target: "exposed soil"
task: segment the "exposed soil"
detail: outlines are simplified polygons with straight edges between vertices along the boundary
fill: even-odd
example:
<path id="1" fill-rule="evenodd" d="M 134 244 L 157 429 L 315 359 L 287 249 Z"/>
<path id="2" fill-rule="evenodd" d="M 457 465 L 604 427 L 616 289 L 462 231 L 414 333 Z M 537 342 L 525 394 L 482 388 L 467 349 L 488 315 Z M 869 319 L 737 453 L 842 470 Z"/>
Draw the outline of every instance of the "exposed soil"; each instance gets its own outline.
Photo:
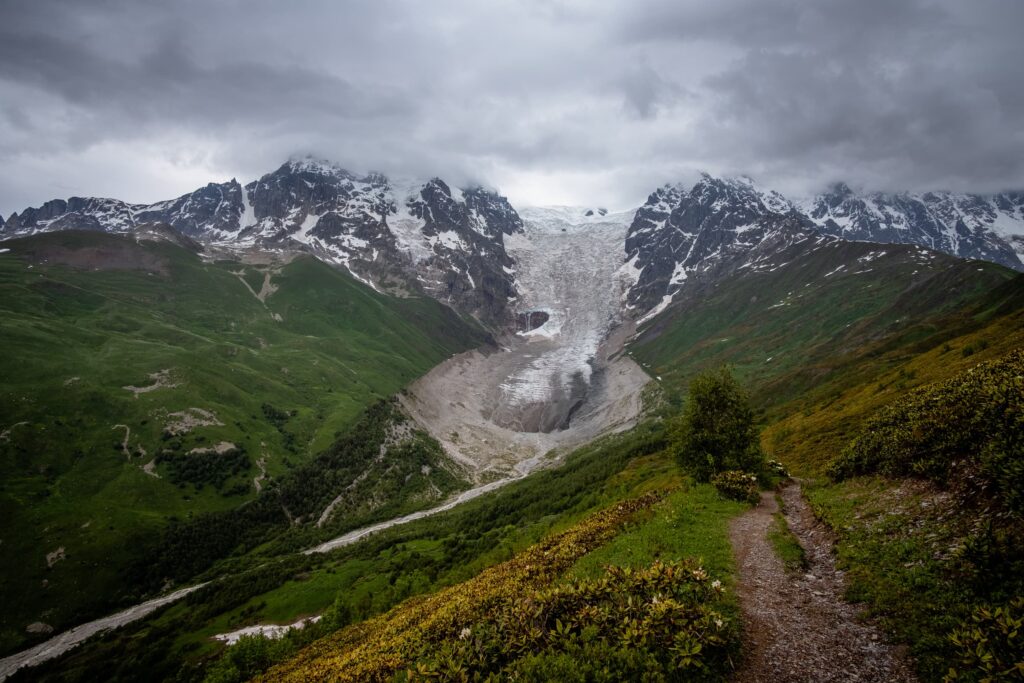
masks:
<path id="1" fill-rule="evenodd" d="M 0 441 L 9 441 L 11 432 L 14 429 L 21 426 L 25 426 L 29 424 L 27 421 L 23 421 L 15 423 L 10 427 L 0 432 Z"/>
<path id="2" fill-rule="evenodd" d="M 189 455 L 196 454 L 204 454 L 215 453 L 219 455 L 223 455 L 237 449 L 237 445 L 232 442 L 223 441 L 211 447 L 200 447 L 194 448 L 189 451 Z"/>
<path id="3" fill-rule="evenodd" d="M 156 460 L 154 459 L 142 466 L 142 471 L 151 476 L 160 479 L 160 475 L 156 471 Z"/>
<path id="4" fill-rule="evenodd" d="M 789 574 L 769 541 L 767 534 L 779 509 L 773 493 L 764 493 L 758 506 L 734 520 L 729 530 L 738 570 L 738 595 L 744 618 L 745 657 L 733 680 L 739 683 L 751 683 L 769 681 L 787 683 L 834 682 L 909 682 L 917 680 L 903 648 L 890 645 L 875 626 L 861 617 L 859 607 L 843 601 L 844 586 L 843 573 L 835 568 L 831 535 L 814 517 L 801 495 L 799 485 L 791 483 L 782 490 L 785 519 L 806 553 L 809 568 L 805 574 Z"/>
<path id="5" fill-rule="evenodd" d="M 216 635 L 212 638 L 233 646 L 241 637 L 257 635 L 271 639 L 279 639 L 292 629 L 300 630 L 311 624 L 317 623 L 322 617 L 318 615 L 300 620 L 294 623 L 282 625 L 274 624 L 262 624 L 245 627 L 231 632 Z"/>
<path id="6" fill-rule="evenodd" d="M 253 485 L 256 492 L 260 493 L 263 486 L 262 482 L 266 479 L 267 475 L 266 464 L 267 457 L 265 453 L 261 457 L 257 459 L 256 463 L 261 473 L 253 479 Z"/>
<path id="7" fill-rule="evenodd" d="M 62 546 L 46 555 L 47 567 L 52 568 L 57 563 L 66 559 L 65 550 L 64 546 Z"/>
<path id="8" fill-rule="evenodd" d="M 131 453 L 129 447 L 129 442 L 131 431 L 129 426 L 121 424 L 117 424 L 112 427 L 113 430 L 122 429 L 126 430 L 121 445 L 122 452 L 129 461 L 131 458 Z"/>
<path id="9" fill-rule="evenodd" d="M 171 382 L 170 375 L 170 369 L 165 369 L 149 374 L 148 377 L 153 383 L 149 385 L 140 387 L 136 386 L 124 386 L 122 388 L 133 393 L 136 400 L 140 394 L 148 393 L 163 388 L 172 388 L 180 385 Z"/>
<path id="10" fill-rule="evenodd" d="M 173 436 L 186 433 L 196 428 L 206 426 L 223 426 L 223 423 L 219 421 L 213 412 L 199 408 L 192 407 L 183 411 L 168 413 L 164 431 Z"/>
<path id="11" fill-rule="evenodd" d="M 259 292 L 255 291 L 245 278 L 245 271 L 244 270 L 232 272 L 241 282 L 250 293 L 265 306 L 268 297 L 278 290 L 278 286 L 273 284 L 271 280 L 273 274 L 277 274 L 278 270 L 267 270 L 263 272 L 264 278 Z"/>

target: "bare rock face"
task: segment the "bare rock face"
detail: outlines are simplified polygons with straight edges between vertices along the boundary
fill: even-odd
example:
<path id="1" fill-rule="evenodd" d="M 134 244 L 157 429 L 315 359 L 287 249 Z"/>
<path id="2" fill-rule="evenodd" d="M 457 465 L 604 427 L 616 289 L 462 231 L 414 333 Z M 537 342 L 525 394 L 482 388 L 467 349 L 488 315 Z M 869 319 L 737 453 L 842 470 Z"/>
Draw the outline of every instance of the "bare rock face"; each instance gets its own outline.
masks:
<path id="1" fill-rule="evenodd" d="M 35 635 L 47 635 L 53 632 L 54 628 L 50 625 L 43 622 L 35 622 L 30 624 L 26 628 L 26 632 Z"/>
<path id="2" fill-rule="evenodd" d="M 546 324 L 550 318 L 550 314 L 546 311 L 540 310 L 535 310 L 518 313 L 516 317 L 516 331 L 520 333 L 532 331 Z"/>
<path id="3" fill-rule="evenodd" d="M 1019 239 L 1024 230 L 1024 192 L 1009 192 L 992 195 L 960 194 L 946 192 L 857 194 L 844 183 L 836 183 L 826 192 L 805 203 L 801 208 L 821 232 L 847 240 L 902 244 L 915 244 L 965 258 L 986 260 L 1024 271 L 1024 240 Z"/>
<path id="4" fill-rule="evenodd" d="M 523 230 L 522 220 L 504 197 L 482 187 L 455 189 L 440 179 L 396 181 L 376 172 L 361 176 L 324 161 L 308 158 L 292 160 L 244 187 L 235 180 L 211 184 L 181 197 L 148 205 L 131 204 L 115 199 L 73 197 L 65 201 L 58 199 L 13 215 L 0 226 L 0 239 L 68 229 L 128 233 L 145 228 L 146 237 L 154 238 L 154 226 L 169 226 L 186 240 L 230 249 L 305 250 L 348 270 L 353 276 L 382 291 L 423 292 L 498 328 L 512 321 L 507 304 L 516 297 L 512 261 L 503 245 L 506 237 Z"/>
<path id="5" fill-rule="evenodd" d="M 684 284 L 704 276 L 755 263 L 759 254 L 770 254 L 817 233 L 815 226 L 778 193 L 761 191 L 748 179 L 718 179 L 705 174 L 693 187 L 665 186 L 655 191 L 637 212 L 626 237 L 627 270 L 635 280 L 627 295 L 627 307 L 637 318 L 663 309 Z"/>

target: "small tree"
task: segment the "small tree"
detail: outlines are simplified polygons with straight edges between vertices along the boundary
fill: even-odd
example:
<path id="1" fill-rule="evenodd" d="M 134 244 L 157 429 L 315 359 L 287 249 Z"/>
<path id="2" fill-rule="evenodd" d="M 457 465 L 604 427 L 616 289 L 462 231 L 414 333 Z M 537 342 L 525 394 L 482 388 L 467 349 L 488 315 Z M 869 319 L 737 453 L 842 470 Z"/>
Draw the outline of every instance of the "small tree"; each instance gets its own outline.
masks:
<path id="1" fill-rule="evenodd" d="M 690 383 L 688 399 L 674 439 L 677 459 L 680 465 L 691 472 L 700 481 L 708 481 L 715 473 L 731 470 L 759 473 L 764 470 L 764 458 L 747 395 L 726 367 L 696 376 Z"/>

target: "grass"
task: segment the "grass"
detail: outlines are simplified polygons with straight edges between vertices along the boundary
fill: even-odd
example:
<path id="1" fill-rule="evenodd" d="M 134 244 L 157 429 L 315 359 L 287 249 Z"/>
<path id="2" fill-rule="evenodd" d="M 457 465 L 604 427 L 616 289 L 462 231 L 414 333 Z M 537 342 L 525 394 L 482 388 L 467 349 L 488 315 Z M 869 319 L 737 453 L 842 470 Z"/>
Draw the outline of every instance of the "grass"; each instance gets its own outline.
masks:
<path id="1" fill-rule="evenodd" d="M 728 533 L 729 520 L 748 509 L 748 505 L 722 498 L 710 484 L 687 484 L 653 508 L 649 519 L 639 519 L 628 526 L 606 545 L 582 558 L 571 570 L 571 575 L 583 578 L 596 578 L 601 574 L 605 565 L 625 566 L 639 568 L 658 560 L 668 561 L 689 558 L 695 559 L 713 575 L 722 578 L 730 577 L 735 570 Z"/>
<path id="2" fill-rule="evenodd" d="M 975 599 L 951 570 L 951 551 L 961 543 L 970 526 L 969 521 L 961 515 L 949 515 L 950 501 L 926 486 L 876 477 L 865 477 L 835 485 L 805 486 L 805 492 L 814 510 L 838 535 L 837 565 L 845 571 L 848 583 L 847 600 L 867 604 L 869 613 L 898 641 L 908 644 L 923 681 L 941 681 L 951 663 L 952 651 L 947 635 L 969 615 Z"/>
<path id="3" fill-rule="evenodd" d="M 994 362 L 983 363 L 948 380 L 903 395 L 870 420 L 828 471 L 841 483 L 814 487 L 808 494 L 818 513 L 839 535 L 839 560 L 848 570 L 851 597 L 867 604 L 897 638 L 911 645 L 924 680 L 942 680 L 952 666 L 958 666 L 957 680 L 989 680 L 993 671 L 1024 667 L 1024 655 L 1014 643 L 1016 627 L 1009 621 L 985 620 L 983 611 L 977 612 L 990 630 L 983 633 L 971 617 L 975 610 L 1006 608 L 1024 593 L 1021 510 L 1020 444 L 1022 439 L 1021 396 L 1024 356 L 1019 349 Z M 993 653 L 1004 649 L 1005 658 L 997 664 Z M 961 632 L 960 645 L 950 637 L 955 628 Z M 902 476 L 894 480 L 859 475 Z"/>
<path id="4" fill-rule="evenodd" d="M 379 617 L 343 630 L 316 643 L 301 652 L 299 656 L 268 672 L 265 680 L 392 680 L 391 672 L 402 667 L 430 639 L 442 638 L 485 614 L 498 603 L 514 601 L 525 591 L 537 590 L 548 585 L 581 555 L 606 542 L 627 519 L 656 500 L 658 496 L 652 493 L 638 499 L 615 505 L 592 515 L 561 533 L 551 536 L 521 552 L 508 561 L 491 567 L 472 579 L 426 598 L 408 601 Z"/>
<path id="5" fill-rule="evenodd" d="M 671 406 L 678 410 L 690 378 L 709 368 L 728 363 L 747 390 L 765 428 L 761 440 L 770 457 L 780 460 L 794 473 L 812 476 L 822 473 L 830 458 L 852 438 L 864 418 L 906 390 L 949 376 L 981 360 L 992 359 L 1024 343 L 1024 277 L 999 266 L 938 255 L 926 260 L 915 247 L 842 242 L 812 250 L 773 272 L 739 275 L 695 299 L 683 301 L 642 330 L 628 350 L 659 382 Z M 849 266 L 867 254 L 882 250 L 887 254 L 871 261 L 871 269 Z M 846 269 L 825 277 L 845 263 Z"/>
<path id="6" fill-rule="evenodd" d="M 237 272 L 260 282 L 267 267 L 206 261 L 171 244 L 137 244 L 128 238 L 92 233 L 55 233 L 4 242 L 11 251 L 0 256 L 0 335 L 6 352 L 0 358 L 0 475 L 0 534 L 5 550 L 0 559 L 0 585 L 6 608 L 0 618 L 0 654 L 27 645 L 26 624 L 41 620 L 59 629 L 131 600 L 120 573 L 136 556 L 136 551 L 172 519 L 234 508 L 253 498 L 258 459 L 264 459 L 270 477 L 279 478 L 332 443 L 370 403 L 395 391 L 451 354 L 481 343 L 483 332 L 432 299 L 384 297 L 316 259 L 301 257 L 271 272 L 277 291 L 261 304 L 232 273 Z M 141 469 L 161 448 L 176 447 L 182 452 L 230 441 L 245 451 L 249 464 L 217 490 L 212 486 L 172 485 L 165 465 L 156 466 L 157 479 Z M 212 412 L 218 424 L 199 427 L 169 441 L 162 436 L 170 414 L 195 407 Z M 147 264 L 142 270 L 102 260 L 74 268 L 62 254 L 126 253 L 125 262 Z M 151 385 L 150 374 L 167 369 L 171 385 L 135 396 L 123 387 Z M 48 567 L 45 555 L 63 547 L 66 559 Z M 131 458 L 121 451 L 124 429 L 114 425 L 129 426 Z M 287 416 L 275 422 L 266 418 L 264 403 Z"/>
<path id="7" fill-rule="evenodd" d="M 296 261 L 273 277 L 280 288 L 263 308 L 230 272 L 238 264 L 208 264 L 174 250 L 167 252 L 170 283 L 145 274 L 46 267 L 31 273 L 17 253 L 0 256 L 0 289 L 10 322 L 3 330 L 26 357 L 0 395 L 0 406 L 14 415 L 43 415 L 57 409 L 52 423 L 34 417 L 0 453 L 0 513 L 32 532 L 23 540 L 24 568 L 1 565 L 5 595 L 24 595 L 25 605 L 50 600 L 57 620 L 70 618 L 59 610 L 116 585 L 116 576 L 85 548 L 104 550 L 116 567 L 131 556 L 131 534 L 160 529 L 170 515 L 230 508 L 241 503 L 206 489 L 179 489 L 147 476 L 113 449 L 112 424 L 129 424 L 145 446 L 160 435 L 159 411 L 202 397 L 224 424 L 196 430 L 184 447 L 230 439 L 253 455 L 268 443 L 271 473 L 279 477 L 328 445 L 383 388 L 400 385 L 480 334 L 431 302 L 382 298 L 320 264 Z M 687 483 L 664 451 L 663 428 L 655 422 L 580 449 L 559 466 L 436 517 L 396 528 L 325 556 L 303 559 L 286 554 L 310 539 L 297 533 L 225 561 L 218 570 L 234 577 L 184 603 L 78 649 L 32 672 L 41 680 L 137 680 L 142 675 L 197 680 L 221 647 L 208 639 L 215 632 L 268 621 L 287 623 L 339 603 L 359 620 L 380 613 L 408 598 L 456 585 L 521 552 L 549 534 L 565 531 L 597 508 L 656 489 L 677 489 L 668 500 L 571 568 L 575 575 L 594 578 L 604 564 L 642 566 L 657 557 L 699 556 L 712 572 L 732 573 L 725 524 L 742 506 L 719 499 L 712 488 Z M 871 270 L 825 278 L 825 273 L 879 247 L 848 243 L 820 250 L 788 268 L 723 285 L 684 312 L 656 322 L 630 350 L 658 376 L 671 410 L 688 378 L 708 366 L 730 361 L 750 387 L 769 427 L 763 438 L 771 454 L 799 472 L 819 472 L 871 411 L 907 389 L 1000 353 L 1024 340 L 1020 301 L 1023 280 L 998 267 L 937 256 L 919 277 L 914 247 L 888 247 Z M 866 600 L 897 636 L 919 644 L 921 661 L 938 671 L 944 600 L 944 574 L 926 558 L 958 531 L 935 519 L 931 538 L 906 535 L 906 525 L 918 523 L 910 508 L 929 499 L 912 495 L 902 514 L 885 515 L 899 485 L 873 480 L 808 488 L 817 511 L 840 531 L 840 556 L 854 582 L 851 597 Z M 131 398 L 122 388 L 163 367 L 191 368 L 182 385 Z M 47 571 L 41 553 L 66 542 L 69 558 Z M 289 415 L 283 423 L 267 421 L 256 397 Z M 54 582 L 44 599 L 32 593 L 42 576 Z M 63 414 L 61 391 L 82 417 Z M 208 292 L 224 290 L 225 299 L 211 303 Z M 59 441 L 82 452 L 46 448 Z M 52 367 L 51 377 L 32 376 L 41 367 Z M 3 637 L 23 638 L 8 627 Z"/>
<path id="8" fill-rule="evenodd" d="M 783 513 L 774 513 L 773 518 L 773 523 L 768 532 L 768 539 L 776 553 L 782 561 L 787 572 L 794 573 L 806 571 L 808 564 L 804 550 L 790 529 Z"/>
<path id="9" fill-rule="evenodd" d="M 222 565 L 220 572 L 239 577 L 202 593 L 191 604 L 178 603 L 149 618 L 113 632 L 32 670 L 32 680 L 136 680 L 144 675 L 154 679 L 181 674 L 183 680 L 201 680 L 209 658 L 218 656 L 224 646 L 209 639 L 212 635 L 255 623 L 291 623 L 311 613 L 321 613 L 339 603 L 358 620 L 383 612 L 409 597 L 424 594 L 470 579 L 484 569 L 504 561 L 550 534 L 564 531 L 594 511 L 622 499 L 681 484 L 683 478 L 665 451 L 661 424 L 653 421 L 626 433 L 605 437 L 568 455 L 560 466 L 542 471 L 447 512 L 381 532 L 357 544 L 294 562 L 291 556 L 255 555 Z M 280 567 L 266 582 L 248 577 Z"/>
<path id="10" fill-rule="evenodd" d="M 848 583 L 847 600 L 867 605 L 867 614 L 876 619 L 895 641 L 908 644 L 922 682 L 941 682 L 960 653 L 950 638 L 951 632 L 970 621 L 975 608 L 1003 605 L 1021 594 L 1020 574 L 1011 566 L 994 566 L 979 576 L 970 570 L 978 559 L 991 560 L 978 540 L 985 538 L 985 527 L 978 523 L 977 511 L 960 506 L 952 495 L 922 481 L 898 480 L 874 476 L 860 477 L 837 484 L 818 483 L 804 488 L 815 513 L 837 533 L 837 565 L 845 571 Z M 999 577 L 1000 569 L 1011 573 Z M 977 680 L 967 675 L 962 680 Z"/>

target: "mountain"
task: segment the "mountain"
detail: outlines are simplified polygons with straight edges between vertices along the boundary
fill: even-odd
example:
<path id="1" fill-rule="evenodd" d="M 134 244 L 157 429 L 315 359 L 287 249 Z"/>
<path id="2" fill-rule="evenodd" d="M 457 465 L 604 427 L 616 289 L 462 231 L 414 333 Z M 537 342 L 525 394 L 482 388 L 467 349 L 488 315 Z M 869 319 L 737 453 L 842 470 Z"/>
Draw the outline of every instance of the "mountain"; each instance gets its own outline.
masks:
<path id="1" fill-rule="evenodd" d="M 799 206 L 746 180 L 702 176 L 695 185 L 659 187 L 638 211 L 615 214 L 597 208 L 541 207 L 517 212 L 490 192 L 455 189 L 440 180 L 404 184 L 305 160 L 292 162 L 232 195 L 231 182 L 155 208 L 68 201 L 32 224 L 43 233 L 6 241 L 0 263 L 6 354 L 0 386 L 0 464 L 4 594 L 14 596 L 0 624 L 0 645 L 5 653 L 44 638 L 42 627 L 66 628 L 166 586 L 212 580 L 183 601 L 16 676 L 23 680 L 201 680 L 222 651 L 214 636 L 323 616 L 284 641 L 277 660 L 320 636 L 319 652 L 343 653 L 352 633 L 372 634 L 381 621 L 364 621 L 416 596 L 464 581 L 601 508 L 658 488 L 674 491 L 648 516 L 583 560 L 594 568 L 666 555 L 711 557 L 713 576 L 730 579 L 729 521 L 739 508 L 677 468 L 666 427 L 677 414 L 688 380 L 705 368 L 729 364 L 750 392 L 770 453 L 801 474 L 815 474 L 872 410 L 920 383 L 941 378 L 1022 343 L 1022 277 L 1000 265 L 957 258 L 919 245 L 851 241 L 825 233 Z M 327 553 L 302 553 L 343 534 L 429 507 L 471 484 L 450 445 L 503 454 L 505 470 L 484 470 L 486 495 Z M 495 345 L 479 327 L 437 301 L 448 295 L 423 274 L 476 277 L 486 267 L 508 284 Z M 522 459 L 516 439 L 541 445 L 581 425 L 601 397 L 635 400 L 641 424 L 570 453 L 577 443 Z M 44 231 L 84 219 L 91 205 L 96 228 L 125 234 Z M 624 392 L 627 365 L 634 365 L 643 382 Z M 488 488 L 510 471 L 517 478 L 504 489 Z M 463 310 L 474 305 L 464 291 L 450 301 Z M 506 431 L 479 432 L 482 416 Z M 444 419 L 431 427 L 422 416 L 431 409 Z M 530 420 L 508 419 L 510 405 Z M 382 291 L 347 277 L 346 268 Z"/>
<path id="2" fill-rule="evenodd" d="M 762 271 L 780 266 L 774 256 L 801 241 L 820 239 L 917 245 L 963 258 L 988 261 L 1024 271 L 1024 192 L 988 196 L 945 193 L 856 195 L 845 185 L 836 185 L 827 193 L 797 204 L 776 192 L 763 190 L 748 178 L 718 178 L 705 174 L 691 187 L 669 184 L 655 190 L 637 211 L 627 234 L 625 246 L 627 262 L 622 269 L 634 282 L 627 295 L 627 307 L 641 323 L 664 311 L 679 290 L 726 278 L 745 269 Z"/>
<path id="3" fill-rule="evenodd" d="M 394 179 L 378 173 L 357 175 L 327 161 L 307 157 L 293 159 L 245 187 L 236 181 L 213 183 L 175 199 L 144 206 L 106 198 L 56 199 L 11 215 L 0 227 L 0 239 L 68 228 L 124 233 L 146 223 L 165 223 L 186 236 L 222 250 L 309 251 L 382 291 L 425 293 L 497 328 L 506 327 L 518 314 L 513 305 L 520 293 L 504 238 L 523 232 L 522 218 L 503 196 L 478 186 L 459 189 L 440 179 Z M 638 320 L 661 312 L 686 280 L 725 276 L 733 268 L 765 266 L 764 255 L 815 233 L 850 241 L 915 244 L 964 258 L 986 260 L 1024 271 L 1024 191 L 984 195 L 943 192 L 858 194 L 841 182 L 810 199 L 793 202 L 778 193 L 761 189 L 750 178 L 716 178 L 704 173 L 693 186 L 667 185 L 654 191 L 633 216 L 624 247 L 623 277 L 635 281 L 626 298 L 627 309 Z M 608 212 L 602 207 L 571 208 L 589 218 L 602 219 Z"/>
<path id="4" fill-rule="evenodd" d="M 1011 192 L 991 195 L 961 194 L 948 192 L 855 194 L 844 182 L 831 185 L 828 191 L 802 203 L 800 208 L 818 227 L 822 232 L 848 240 L 903 244 L 916 244 L 961 257 L 995 262 L 1018 270 L 1024 269 L 1024 192 Z"/>
<path id="5" fill-rule="evenodd" d="M 4 239 L 58 230 L 82 229 L 124 234 L 145 223 L 165 223 L 194 240 L 232 250 L 305 250 L 346 269 L 354 276 L 382 291 L 420 291 L 492 324 L 504 322 L 508 301 L 515 296 L 511 261 L 504 247 L 504 237 L 523 230 L 520 218 L 505 198 L 481 187 L 454 188 L 440 179 L 396 181 L 379 174 L 357 175 L 328 162 L 307 158 L 292 160 L 244 187 L 235 180 L 210 184 L 187 195 L 149 205 L 131 204 L 116 199 L 84 198 L 57 199 L 12 215 L 0 229 Z"/>
<path id="6" fill-rule="evenodd" d="M 819 238 L 815 226 L 796 210 L 780 194 L 759 190 L 748 178 L 722 179 L 703 174 L 698 182 L 688 189 L 679 185 L 667 185 L 656 190 L 637 211 L 628 231 L 625 244 L 627 262 L 622 268 L 634 281 L 627 294 L 627 308 L 643 321 L 649 319 L 666 308 L 686 282 L 691 289 L 696 281 L 722 278 L 739 269 L 748 268 L 756 270 L 770 267 L 770 257 L 795 243 Z"/>

